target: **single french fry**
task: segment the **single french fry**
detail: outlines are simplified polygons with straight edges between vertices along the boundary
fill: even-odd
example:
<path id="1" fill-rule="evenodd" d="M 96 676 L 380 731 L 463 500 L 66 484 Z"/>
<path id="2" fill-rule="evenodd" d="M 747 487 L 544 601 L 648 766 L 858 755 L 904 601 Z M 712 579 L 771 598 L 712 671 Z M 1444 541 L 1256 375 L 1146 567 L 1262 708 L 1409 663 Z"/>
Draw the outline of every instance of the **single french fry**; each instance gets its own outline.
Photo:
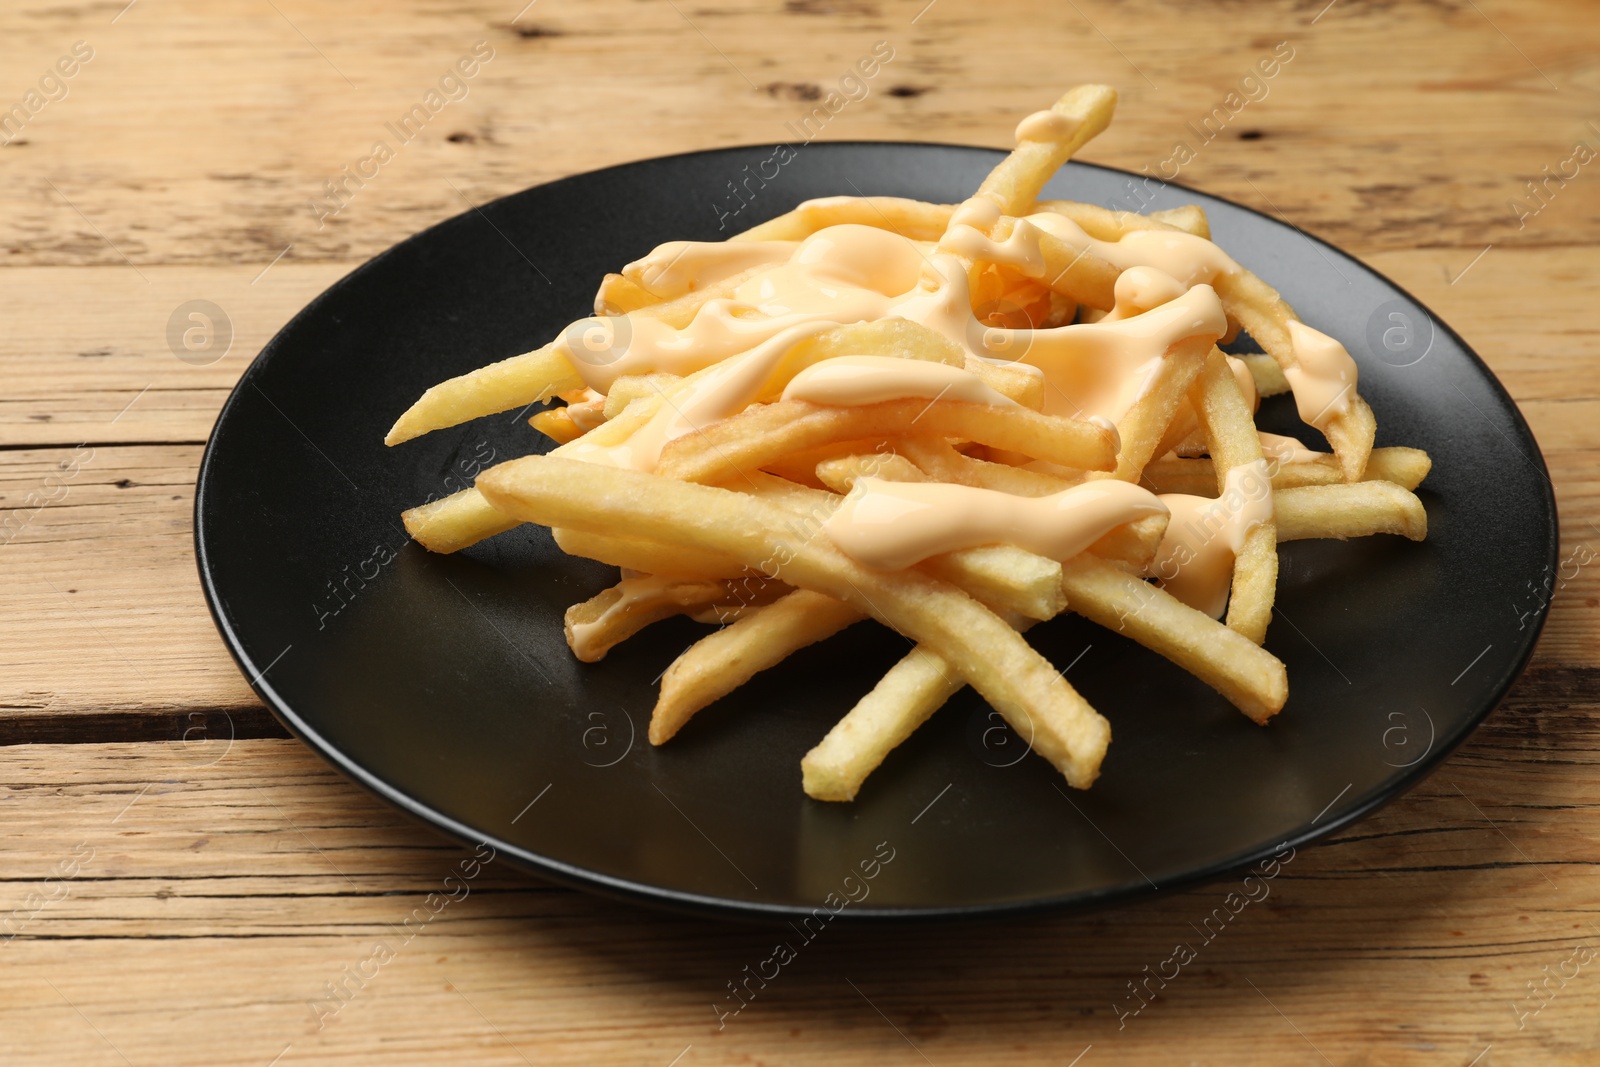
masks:
<path id="1" fill-rule="evenodd" d="M 850 407 L 832 407 L 791 400 L 753 407 L 670 442 L 663 451 L 659 471 L 686 481 L 713 482 L 758 469 L 793 452 L 844 440 L 912 434 L 958 438 L 1015 450 L 1046 460 L 1087 469 L 1113 469 L 1116 460 L 1111 432 L 1086 420 L 1048 416 L 1026 409 L 965 402 L 914 399 Z"/>
<path id="2" fill-rule="evenodd" d="M 1213 349 L 1208 356 L 1190 392 L 1190 401 L 1206 437 L 1217 477 L 1218 494 L 1222 493 L 1228 471 L 1262 460 L 1259 436 L 1249 407 L 1223 354 Z M 1235 558 L 1226 624 L 1258 645 L 1263 642 L 1272 615 L 1278 566 L 1274 523 L 1264 521 L 1247 530 Z M 1270 493 L 1270 482 L 1260 487 L 1261 493 Z"/>
<path id="3" fill-rule="evenodd" d="M 689 614 L 724 602 L 735 608 L 770 601 L 788 590 L 782 584 L 762 580 L 752 584 L 754 589 L 742 589 L 741 583 L 654 575 L 635 578 L 625 578 L 589 599 L 570 606 L 564 616 L 564 631 L 570 649 L 580 662 L 598 662 L 615 646 L 649 625 L 677 615 Z"/>
<path id="4" fill-rule="evenodd" d="M 787 514 L 778 506 L 747 495 L 635 471 L 607 468 L 560 458 L 534 456 L 503 463 L 479 475 L 477 486 L 495 507 L 524 521 L 605 531 L 624 526 L 651 540 L 689 545 L 726 554 L 775 578 L 842 600 L 939 653 L 967 679 L 1076 788 L 1086 788 L 1097 777 L 1111 729 L 1052 666 L 999 617 L 957 589 L 913 570 L 886 574 L 856 564 L 820 537 L 793 543 L 781 534 Z"/>
<path id="5" fill-rule="evenodd" d="M 1024 214 L 1030 210 L 1047 181 L 1080 149 L 1109 125 L 1117 100 L 1117 93 L 1107 85 L 1084 84 L 1069 89 L 1050 109 L 1067 120 L 1060 136 L 1043 139 L 1025 139 L 986 176 L 975 195 L 993 202 L 1006 215 Z"/>
<path id="6" fill-rule="evenodd" d="M 882 763 L 883 759 L 966 684 L 965 679 L 931 648 L 920 644 L 893 666 L 864 698 L 801 760 L 803 789 L 812 799 L 841 802 L 853 800 L 865 779 Z"/>
<path id="7" fill-rule="evenodd" d="M 916 568 L 959 588 L 993 610 L 1011 612 L 1036 620 L 1052 618 L 1066 608 L 1066 601 L 1060 590 L 1061 563 L 1008 544 L 998 544 L 974 547 L 933 557 L 920 563 Z"/>
<path id="8" fill-rule="evenodd" d="M 1153 453 L 1153 457 L 1162 457 L 1183 448 L 1204 450 L 1205 435 L 1200 427 L 1198 419 L 1191 405 L 1185 404 L 1178 409 Z M 1146 471 L 1154 463 L 1161 462 L 1156 458 L 1152 458 L 1151 462 L 1146 464 Z"/>
<path id="9" fill-rule="evenodd" d="M 1131 573 L 1140 576 L 1148 574 L 1168 525 L 1169 517 L 1165 515 L 1152 515 L 1114 528 L 1085 550 L 1091 555 L 1114 563 Z"/>
<path id="10" fill-rule="evenodd" d="M 800 450 L 765 465 L 764 470 L 785 479 L 817 489 L 831 488 L 817 477 L 816 470 L 821 463 L 850 455 L 892 454 L 896 446 L 896 438 L 880 437 L 835 442 L 809 449 Z"/>
<path id="11" fill-rule="evenodd" d="M 486 537 L 514 528 L 519 522 L 496 509 L 474 488 L 470 488 L 410 509 L 402 513 L 402 521 L 409 535 L 431 552 L 450 553 L 467 547 Z"/>
<path id="12" fill-rule="evenodd" d="M 1385 481 L 1365 481 L 1332 485 L 1310 486 L 1281 490 L 1274 492 L 1274 506 L 1280 539 L 1332 538 L 1343 539 L 1381 533 L 1403 536 L 1415 541 L 1426 539 L 1427 514 L 1419 499 L 1401 486 Z"/>
<path id="13" fill-rule="evenodd" d="M 1184 205 L 1175 208 L 1156 210 L 1145 217 L 1152 222 L 1210 240 L 1211 235 L 1208 219 L 1203 208 L 1198 205 Z"/>
<path id="14" fill-rule="evenodd" d="M 612 533 L 558 527 L 551 530 L 556 544 L 568 554 L 647 574 L 663 574 L 704 580 L 737 579 L 750 575 L 748 568 L 726 556 L 685 545 L 666 545 Z"/>
<path id="15" fill-rule="evenodd" d="M 392 446 L 434 430 L 450 427 L 482 416 L 541 403 L 566 390 L 581 387 L 584 383 L 568 358 L 556 349 L 553 342 L 542 348 L 495 363 L 431 387 L 398 419 L 385 438 L 385 444 Z"/>
<path id="16" fill-rule="evenodd" d="M 647 397 L 665 396 L 669 390 L 684 379 L 680 376 L 668 373 L 653 373 L 645 375 L 632 375 L 619 377 L 612 385 L 605 398 L 604 413 L 607 420 L 614 419 L 634 400 Z"/>
<path id="17" fill-rule="evenodd" d="M 1278 568 L 1275 526 L 1264 523 L 1249 530 L 1235 559 L 1226 619 L 1228 627 L 1258 644 L 1264 642 L 1266 630 L 1271 622 Z"/>
<path id="18" fill-rule="evenodd" d="M 702 638 L 677 658 L 662 676 L 660 693 L 651 718 L 648 737 L 652 745 L 661 745 L 675 735 L 694 713 L 742 685 L 759 672 L 775 666 L 795 651 L 824 639 L 866 617 L 860 610 L 826 595 L 800 589 Z"/>
<path id="19" fill-rule="evenodd" d="M 1116 466 L 1110 477 L 1137 483 L 1146 464 L 1153 458 L 1167 428 L 1172 422 L 1213 347 L 1214 338 L 1202 336 L 1184 339 L 1171 347 L 1157 369 L 1155 377 L 1139 398 L 1117 423 L 1120 444 Z"/>
<path id="20" fill-rule="evenodd" d="M 1123 633 L 1175 663 L 1216 690 L 1257 723 L 1264 723 L 1282 708 L 1289 693 L 1285 665 L 1248 638 L 1178 600 L 1169 593 L 1091 555 L 1081 555 L 1063 564 L 1063 581 L 1070 609 L 1105 627 Z"/>
<path id="21" fill-rule="evenodd" d="M 1365 480 L 1378 480 L 1391 482 L 1413 492 L 1424 480 L 1431 469 L 1432 461 L 1428 453 L 1422 449 L 1400 446 L 1374 448 L 1365 473 Z"/>
<path id="22" fill-rule="evenodd" d="M 1288 393 L 1292 390 L 1277 361 L 1264 352 L 1240 354 L 1234 357 L 1243 361 L 1253 377 L 1258 396 L 1264 398 Z"/>
<path id="23" fill-rule="evenodd" d="M 1141 476 L 1141 484 L 1157 494 L 1178 494 L 1198 496 L 1215 496 L 1216 489 L 1215 469 L 1209 458 L 1189 458 L 1174 457 L 1154 460 L 1147 465 Z"/>

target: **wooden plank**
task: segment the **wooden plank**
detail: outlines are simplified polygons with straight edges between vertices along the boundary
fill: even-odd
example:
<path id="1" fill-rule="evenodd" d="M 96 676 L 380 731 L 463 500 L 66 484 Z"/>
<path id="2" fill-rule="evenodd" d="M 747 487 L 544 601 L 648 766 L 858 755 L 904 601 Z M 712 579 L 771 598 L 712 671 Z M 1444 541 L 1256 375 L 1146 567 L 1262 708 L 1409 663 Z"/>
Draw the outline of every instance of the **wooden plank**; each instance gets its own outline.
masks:
<path id="1" fill-rule="evenodd" d="M 259 730 L 265 721 L 259 703 L 228 656 L 204 606 L 192 552 L 192 508 L 199 446 L 99 446 L 82 449 L 0 450 L 0 538 L 0 584 L 6 603 L 0 638 L 0 718 L 18 720 L 8 741 L 46 739 L 37 730 L 55 716 L 126 716 L 151 720 L 143 736 L 173 737 L 192 710 L 238 712 L 241 730 Z"/>
<path id="2" fill-rule="evenodd" d="M 1004 146 L 1016 117 L 1049 102 L 1070 81 L 1108 81 L 1124 91 L 1117 125 L 1087 158 L 1156 174 L 1184 139 L 1197 153 L 1178 178 L 1275 212 L 1358 251 L 1483 243 L 1592 244 L 1600 234 L 1600 183 L 1573 182 L 1535 225 L 1519 227 L 1507 204 L 1542 167 L 1563 162 L 1593 116 L 1589 52 L 1600 18 L 1591 6 L 1547 0 L 1502 12 L 1340 5 L 1314 22 L 1306 4 L 1190 12 L 1185 33 L 1157 33 L 1171 13 L 1151 0 L 1090 13 L 1036 0 L 1008 6 L 1004 20 L 983 8 L 944 4 L 911 21 L 925 4 L 872 1 L 717 4 L 714 8 L 628 4 L 538 7 L 511 25 L 514 6 L 487 0 L 408 11 L 402 18 L 372 0 L 330 7 L 284 0 L 241 34 L 231 7 L 193 0 L 134 8 L 113 23 L 102 7 L 32 9 L 10 16 L 1 54 L 20 86 L 82 38 L 96 55 L 4 151 L 8 181 L 0 234 L 10 264 L 266 263 L 291 246 L 288 261 L 364 259 L 409 233 L 474 203 L 565 174 L 654 155 L 732 144 L 796 139 L 791 130 L 879 39 L 896 49 L 893 61 L 821 131 L 824 139 L 946 140 Z M 454 101 L 404 143 L 388 129 L 480 40 L 495 52 Z M 395 152 L 334 219 L 321 220 L 309 205 L 379 140 Z M 1283 41 L 1295 56 L 1207 141 L 1192 132 Z M 1398 62 L 1395 41 L 1426 42 Z"/>
<path id="3" fill-rule="evenodd" d="M 0 335 L 0 446 L 159 441 L 203 443 L 235 382 L 270 337 L 307 302 L 349 270 L 353 263 L 278 264 L 262 275 L 260 266 L 142 268 L 144 280 L 126 267 L 8 268 L 2 276 L 9 300 L 6 331 Z M 192 334 L 185 348 L 183 331 L 208 329 L 206 322 L 190 320 L 184 308 L 193 300 L 207 300 L 222 310 L 209 332 Z M 175 316 L 179 335 L 176 349 L 168 335 Z"/>
<path id="4" fill-rule="evenodd" d="M 1203 923 L 1237 886 L 1235 878 L 1104 913 L 931 930 L 829 929 L 721 1029 L 712 1005 L 788 931 L 660 915 L 548 886 L 492 861 L 461 889 L 443 882 L 472 852 L 435 837 L 341 779 L 296 742 L 40 746 L 0 748 L 7 862 L 0 883 L 0 954 L 0 1046 L 8 1063 L 117 1062 L 182 1064 L 344 1062 L 422 1063 L 469 1049 L 472 1063 L 672 1062 L 759 1062 L 781 1046 L 783 1063 L 892 1062 L 1068 1062 L 1090 1044 L 1101 1062 L 1168 1062 L 1175 1048 L 1196 1062 L 1237 1062 L 1241 1049 L 1268 1063 L 1464 1064 L 1492 1044 L 1494 1063 L 1589 1064 L 1600 988 L 1583 966 L 1533 1015 L 1527 985 L 1561 969 L 1578 945 L 1600 946 L 1594 895 L 1599 730 L 1593 704 L 1508 707 L 1423 786 L 1326 846 L 1301 849 L 1227 926 Z M 1128 990 L 1167 962 L 1180 942 L 1197 955 L 1143 1003 Z M 407 940 L 401 925 L 433 892 L 457 895 Z M 368 964 L 379 941 L 392 942 L 393 959 Z M 330 997 L 327 983 L 345 982 L 347 998 Z"/>

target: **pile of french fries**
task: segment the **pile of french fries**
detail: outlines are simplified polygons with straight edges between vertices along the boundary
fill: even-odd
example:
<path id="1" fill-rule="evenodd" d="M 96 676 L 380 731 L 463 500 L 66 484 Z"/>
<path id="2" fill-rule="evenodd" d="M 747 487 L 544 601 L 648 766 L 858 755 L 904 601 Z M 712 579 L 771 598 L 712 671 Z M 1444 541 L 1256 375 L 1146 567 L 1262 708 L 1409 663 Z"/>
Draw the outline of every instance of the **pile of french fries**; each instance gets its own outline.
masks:
<path id="1" fill-rule="evenodd" d="M 1288 698 L 1285 666 L 1262 646 L 1273 608 L 1281 541 L 1388 533 L 1421 540 L 1428 520 L 1414 491 L 1431 466 L 1424 451 L 1373 447 L 1375 417 L 1349 380 L 1338 411 L 1318 423 L 1332 451 L 1267 459 L 1253 417 L 1258 398 L 1288 391 L 1297 374 L 1296 315 L 1269 285 L 1240 267 L 1206 278 L 1227 319 L 1223 337 L 1191 336 L 1155 352 L 1139 395 L 1116 422 L 1045 412 L 1048 380 L 985 346 L 985 331 L 1064 331 L 1121 314 L 1121 267 L 1096 250 L 1147 230 L 1210 238 L 1199 207 L 1139 215 L 1038 197 L 1051 174 L 1110 121 L 1116 95 L 1104 86 L 1078 86 L 1019 129 L 1019 144 L 962 207 L 883 197 L 818 199 L 730 240 L 800 242 L 832 226 L 861 226 L 890 231 L 964 271 L 975 311 L 953 328 L 892 318 L 823 324 L 788 345 L 743 409 L 697 419 L 685 399 L 747 356 L 742 351 L 685 374 L 647 365 L 598 383 L 561 340 L 437 385 L 402 415 L 386 440 L 390 445 L 474 418 L 561 400 L 529 419 L 556 447 L 485 470 L 473 488 L 405 512 L 406 529 L 429 550 L 451 553 L 527 521 L 549 526 L 563 551 L 623 568 L 618 584 L 570 608 L 565 623 L 574 654 L 589 663 L 652 622 L 685 615 L 715 626 L 665 670 L 648 731 L 653 744 L 668 742 L 694 714 L 797 651 L 871 617 L 915 644 L 801 761 L 804 791 L 816 800 L 851 800 L 874 768 L 957 691 L 969 684 L 1074 787 L 1087 788 L 1099 774 L 1111 726 L 1024 637 L 1029 628 L 1070 611 L 1130 637 L 1206 682 L 1256 723 L 1267 724 Z M 1225 617 L 1216 618 L 1176 598 L 1168 515 L 1154 514 L 1117 526 L 1071 557 L 1056 560 L 1007 542 L 963 546 L 894 570 L 864 565 L 828 536 L 829 521 L 852 494 L 886 482 L 967 486 L 1010 496 L 1044 497 L 1110 477 L 1159 493 L 1219 499 L 1234 486 L 1229 471 L 1265 470 L 1270 501 L 1232 545 Z M 782 397 L 794 375 L 840 356 L 935 360 L 970 373 L 1007 403 L 910 396 L 837 406 Z M 759 309 L 737 303 L 753 275 L 733 256 L 723 277 L 700 278 L 688 292 L 659 287 L 636 263 L 602 282 L 595 315 L 563 333 L 603 326 L 610 344 L 641 330 L 680 331 L 714 303 L 731 315 L 759 319 Z M 1001 243 L 1042 212 L 1069 218 L 1092 242 L 1040 238 L 1037 257 L 963 258 L 959 226 Z M 1243 330 L 1264 350 L 1234 364 L 1215 346 Z M 647 464 L 625 459 L 647 432 L 662 438 Z M 949 281 L 930 269 L 924 287 Z"/>

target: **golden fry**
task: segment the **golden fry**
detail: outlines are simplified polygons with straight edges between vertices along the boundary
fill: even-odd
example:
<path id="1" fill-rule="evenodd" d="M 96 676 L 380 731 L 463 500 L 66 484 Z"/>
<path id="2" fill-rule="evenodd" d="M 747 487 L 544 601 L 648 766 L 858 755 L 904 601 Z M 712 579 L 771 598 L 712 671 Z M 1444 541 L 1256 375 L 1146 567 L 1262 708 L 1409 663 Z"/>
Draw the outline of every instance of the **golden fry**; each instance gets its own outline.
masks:
<path id="1" fill-rule="evenodd" d="M 1064 586 L 1071 610 L 1109 629 L 1121 632 L 1160 654 L 1211 686 L 1257 723 L 1264 723 L 1281 709 L 1287 698 L 1287 675 L 1282 663 L 1245 636 L 1177 600 L 1163 589 L 1132 576 L 1113 565 L 1085 554 L 1064 564 Z"/>
<path id="2" fill-rule="evenodd" d="M 1312 486 L 1281 490 L 1273 494 L 1280 539 L 1332 538 L 1343 539 L 1381 533 L 1403 536 L 1415 541 L 1425 540 L 1427 530 L 1427 514 L 1417 497 L 1402 487 L 1386 481 L 1366 481 L 1358 483 Z"/>
<path id="3" fill-rule="evenodd" d="M 663 744 L 678 732 L 693 714 L 802 648 L 822 640 L 866 617 L 860 610 L 826 595 L 800 589 L 706 636 L 675 659 L 662 676 L 660 693 L 651 718 L 648 738 L 653 745 Z"/>
<path id="4" fill-rule="evenodd" d="M 1222 354 L 1213 349 L 1191 391 L 1191 403 L 1206 437 L 1215 467 L 1219 495 L 1225 489 L 1227 472 L 1262 460 L 1259 435 L 1237 380 Z M 1275 529 L 1271 521 L 1258 523 L 1247 531 L 1235 559 L 1226 625 L 1259 645 L 1264 641 L 1274 602 L 1278 566 Z M 1258 486 L 1259 493 L 1270 493 L 1270 483 Z"/>

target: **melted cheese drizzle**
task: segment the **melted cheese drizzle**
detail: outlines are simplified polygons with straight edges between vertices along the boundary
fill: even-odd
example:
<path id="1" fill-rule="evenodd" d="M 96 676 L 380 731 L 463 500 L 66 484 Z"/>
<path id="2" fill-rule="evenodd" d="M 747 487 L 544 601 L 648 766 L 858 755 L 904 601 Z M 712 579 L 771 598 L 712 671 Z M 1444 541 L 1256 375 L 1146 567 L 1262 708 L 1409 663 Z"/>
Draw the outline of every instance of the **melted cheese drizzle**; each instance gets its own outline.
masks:
<path id="1" fill-rule="evenodd" d="M 1132 483 L 1102 479 L 1033 499 L 964 485 L 924 482 L 894 482 L 862 477 L 822 528 L 839 549 L 867 566 L 892 570 L 910 566 L 937 554 L 993 543 L 1009 543 L 1051 559 L 1065 560 L 1081 552 L 1114 527 L 1167 510 L 1154 494 Z"/>
<path id="2" fill-rule="evenodd" d="M 1075 119 L 1054 110 L 1041 110 L 1024 117 L 1015 128 L 1014 137 L 1017 142 L 1030 141 L 1057 142 L 1067 140 L 1076 132 L 1079 124 Z"/>
<path id="3" fill-rule="evenodd" d="M 675 241 L 660 245 L 648 255 L 625 266 L 621 273 L 661 300 L 665 301 L 700 289 L 747 270 L 772 264 L 788 258 L 800 242 L 795 241 L 737 242 L 701 242 Z"/>
<path id="4" fill-rule="evenodd" d="M 1348 409 L 1356 388 L 1358 374 L 1356 365 L 1342 344 L 1332 338 L 1293 319 L 1287 324 L 1296 364 L 1283 372 L 1291 387 L 1299 415 L 1303 421 L 1322 430 L 1334 419 Z"/>
<path id="5" fill-rule="evenodd" d="M 648 316 L 628 315 L 586 320 L 582 330 L 568 330 L 559 343 L 588 387 L 604 393 L 618 377 L 664 371 L 682 375 L 716 367 L 685 394 L 678 395 L 622 446 L 574 448 L 576 458 L 652 470 L 668 441 L 739 411 L 781 384 L 772 381 L 790 347 L 833 326 L 898 317 L 930 327 L 970 355 L 999 362 L 1018 362 L 1040 369 L 1047 380 L 1045 413 L 1117 420 L 1140 397 L 1169 347 L 1193 336 L 1219 337 L 1227 328 L 1220 302 L 1208 285 L 1195 286 L 1162 306 L 1118 321 L 1028 331 L 981 326 L 973 316 L 966 272 L 958 255 L 936 254 L 929 260 L 915 243 L 885 230 L 850 224 L 824 228 L 793 247 L 787 257 L 739 284 L 731 297 L 709 300 L 681 330 Z M 599 344 L 587 342 L 590 359 L 571 351 L 569 338 L 597 330 L 604 334 Z M 917 395 L 912 378 L 929 372 L 904 359 L 907 395 Z M 994 205 L 980 198 L 969 202 L 978 215 Z M 788 242 L 772 242 L 765 255 L 779 256 Z"/>
<path id="6" fill-rule="evenodd" d="M 1031 277 L 1041 277 L 1046 265 L 1041 243 L 1046 235 L 1066 244 L 1075 253 L 1094 254 L 1123 271 L 1137 267 L 1149 267 L 1173 277 L 1184 288 L 1203 283 L 1210 284 L 1222 275 L 1238 273 L 1242 269 L 1213 242 L 1195 235 L 1176 230 L 1139 230 L 1128 232 L 1114 242 L 1094 238 L 1067 216 L 1051 212 L 1039 212 L 1009 221 L 1009 232 L 1000 240 L 989 235 L 990 228 L 1006 231 L 1006 225 L 983 227 L 962 217 L 959 208 L 952 220 L 943 246 L 969 258 L 1004 263 Z"/>
<path id="7" fill-rule="evenodd" d="M 985 384 L 977 376 L 962 368 L 931 361 L 878 356 L 844 356 L 823 361 L 806 368 L 796 375 L 783 390 L 782 398 L 832 406 L 855 406 L 909 398 L 942 399 L 1020 408 L 1015 401 Z"/>
<path id="8" fill-rule="evenodd" d="M 1257 433 L 1260 439 L 1262 452 L 1267 459 L 1282 463 L 1313 461 L 1323 458 L 1329 454 L 1308 449 L 1301 442 L 1294 438 L 1261 431 Z"/>
<path id="9" fill-rule="evenodd" d="M 1047 384 L 1044 408 L 1046 414 L 1096 416 L 1118 422 L 1151 385 L 1169 347 L 1194 336 L 1214 341 L 1227 329 L 1221 302 L 1209 285 L 1196 285 L 1169 302 L 1119 321 L 1103 321 L 1042 330 L 992 330 L 983 337 L 990 351 L 977 354 L 994 358 L 1009 350 L 1018 354 L 1020 361 L 1043 369 Z"/>
<path id="10" fill-rule="evenodd" d="M 1115 304 L 1111 311 L 1098 321 L 1102 323 L 1120 321 L 1163 305 L 1181 297 L 1187 288 L 1171 275 L 1152 267 L 1136 266 L 1122 271 L 1114 284 Z"/>
<path id="11" fill-rule="evenodd" d="M 1113 428 L 1150 386 L 1168 351 L 1195 337 L 1215 343 L 1229 327 L 1212 282 L 1241 268 L 1211 241 L 1172 230 L 1133 231 L 1114 242 L 1095 239 L 1065 216 L 1046 212 L 1005 220 L 997 203 L 979 195 L 956 207 L 944 240 L 935 248 L 874 227 L 850 224 L 824 227 L 803 240 L 665 244 L 624 271 L 664 300 L 732 280 L 730 295 L 706 301 L 681 329 L 645 313 L 589 319 L 557 341 L 589 389 L 602 396 L 620 376 L 665 372 L 698 376 L 619 446 L 573 444 L 574 458 L 650 471 L 669 441 L 776 396 L 838 406 L 921 396 L 1015 405 L 962 367 L 923 360 L 870 356 L 838 356 L 786 377 L 785 357 L 801 341 L 837 326 L 896 318 L 918 323 L 941 335 L 970 357 L 1034 368 L 1046 379 L 1045 414 L 1082 417 Z M 1173 496 L 1168 504 L 1133 484 L 1101 478 L 1046 497 L 1026 498 L 959 485 L 862 480 L 823 527 L 837 546 L 867 565 L 896 569 L 959 548 L 1006 541 L 1059 560 L 1077 554 L 1115 526 L 1170 509 L 1174 520 L 1157 558 L 1158 572 L 1179 598 L 1220 616 L 1235 555 L 1251 527 L 1272 520 L 1270 486 L 1264 460 L 1229 471 L 1220 499 Z M 981 325 L 972 314 L 967 265 L 980 258 L 1041 275 L 1047 237 L 1103 258 L 1119 269 L 1113 309 L 1099 321 L 1045 329 L 1013 329 Z M 1355 366 L 1333 339 L 1293 323 L 1290 330 L 1299 367 L 1291 379 L 1303 416 L 1312 402 L 1321 416 L 1348 402 Z M 1021 140 L 1058 140 L 1072 135 L 1070 120 L 1044 111 L 1018 126 Z M 1251 406 L 1256 402 L 1255 384 L 1242 360 L 1229 364 Z M 1272 458 L 1316 455 L 1263 439 Z"/>
<path id="12" fill-rule="evenodd" d="M 1215 499 L 1183 494 L 1161 494 L 1160 499 L 1172 515 L 1153 562 L 1153 572 L 1167 591 L 1181 601 L 1214 618 L 1221 618 L 1226 607 L 1234 561 L 1251 529 L 1273 520 L 1272 493 L 1267 461 L 1263 458 L 1228 470 L 1222 495 Z"/>

